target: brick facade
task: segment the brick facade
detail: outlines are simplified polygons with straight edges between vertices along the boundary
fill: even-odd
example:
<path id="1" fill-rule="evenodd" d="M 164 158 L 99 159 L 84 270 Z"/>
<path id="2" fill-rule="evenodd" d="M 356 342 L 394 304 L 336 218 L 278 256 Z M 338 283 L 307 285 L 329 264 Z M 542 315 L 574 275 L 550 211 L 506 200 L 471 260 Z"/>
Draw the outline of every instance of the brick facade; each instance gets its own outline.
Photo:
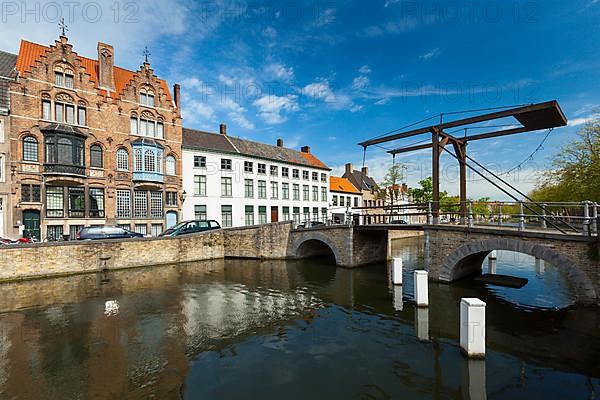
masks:
<path id="1" fill-rule="evenodd" d="M 60 233 L 67 234 L 82 226 L 99 225 L 122 225 L 152 233 L 165 228 L 167 211 L 171 220 L 179 220 L 182 186 L 181 154 L 182 128 L 177 84 L 174 101 L 164 80 L 157 78 L 149 63 L 145 61 L 138 71 L 128 71 L 114 66 L 112 46 L 98 43 L 98 61 L 77 55 L 66 37 L 62 36 L 52 45 L 48 47 L 22 41 L 17 61 L 18 79 L 11 88 L 10 164 L 12 172 L 13 236 L 19 235 L 24 228 L 33 231 L 41 240 Z M 129 217 L 125 203 L 125 192 L 129 192 Z M 117 193 L 121 199 L 121 216 L 117 212 Z M 143 105 L 142 93 L 154 96 Z M 117 153 L 123 155 L 120 169 L 117 164 Z M 35 219 L 38 214 L 40 229 L 35 232 Z M 132 126 L 132 117 L 136 119 L 137 133 Z M 142 191 L 146 193 L 146 203 L 144 207 Z M 141 155 L 136 166 L 136 154 Z M 154 156 L 145 159 L 146 153 Z M 58 79 L 56 73 L 65 75 Z"/>

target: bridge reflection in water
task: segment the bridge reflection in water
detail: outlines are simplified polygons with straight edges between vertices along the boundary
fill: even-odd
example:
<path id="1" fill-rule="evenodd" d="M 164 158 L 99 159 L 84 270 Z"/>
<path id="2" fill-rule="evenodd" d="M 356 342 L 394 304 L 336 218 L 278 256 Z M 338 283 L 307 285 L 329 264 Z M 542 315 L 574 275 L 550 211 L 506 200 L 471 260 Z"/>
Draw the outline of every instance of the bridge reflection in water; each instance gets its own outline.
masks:
<path id="1" fill-rule="evenodd" d="M 423 268 L 422 240 L 401 240 L 395 247 L 395 255 L 403 257 L 406 271 L 402 308 L 389 287 L 385 264 L 354 270 L 336 268 L 316 260 L 269 262 L 229 260 L 179 265 L 0 285 L 0 399 L 104 399 L 255 398 L 432 398 L 493 399 L 523 397 L 589 398 L 600 393 L 600 341 L 598 308 L 573 306 L 559 310 L 517 306 L 504 294 L 492 291 L 482 285 L 464 284 L 447 285 L 431 283 L 428 316 L 420 315 L 412 304 L 411 268 Z M 482 362 L 467 361 L 460 353 L 458 342 L 460 297 L 481 297 L 487 304 L 487 359 Z"/>

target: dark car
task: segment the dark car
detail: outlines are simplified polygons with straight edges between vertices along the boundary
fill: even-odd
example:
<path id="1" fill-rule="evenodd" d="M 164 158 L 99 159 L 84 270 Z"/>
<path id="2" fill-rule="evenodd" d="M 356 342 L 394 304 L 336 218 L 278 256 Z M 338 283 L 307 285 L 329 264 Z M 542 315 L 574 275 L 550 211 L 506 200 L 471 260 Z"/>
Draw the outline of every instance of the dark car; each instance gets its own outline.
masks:
<path id="1" fill-rule="evenodd" d="M 298 229 L 310 228 L 315 227 L 322 226 L 326 225 L 322 222 L 318 221 L 310 221 L 306 222 L 297 226 Z"/>
<path id="2" fill-rule="evenodd" d="M 198 220 L 194 221 L 185 221 L 178 224 L 162 232 L 159 236 L 164 237 L 171 237 L 184 235 L 201 232 L 213 230 L 221 228 L 220 224 L 216 221 L 212 220 Z"/>
<path id="3" fill-rule="evenodd" d="M 394 220 L 390 222 L 392 224 L 401 225 L 405 225 L 408 223 L 404 220 L 400 219 L 398 220 Z"/>
<path id="4" fill-rule="evenodd" d="M 112 239 L 135 238 L 141 238 L 145 236 L 139 233 L 133 232 L 120 227 L 114 226 L 102 226 L 100 227 L 84 227 L 78 232 L 76 236 L 77 240 L 93 240 Z"/>

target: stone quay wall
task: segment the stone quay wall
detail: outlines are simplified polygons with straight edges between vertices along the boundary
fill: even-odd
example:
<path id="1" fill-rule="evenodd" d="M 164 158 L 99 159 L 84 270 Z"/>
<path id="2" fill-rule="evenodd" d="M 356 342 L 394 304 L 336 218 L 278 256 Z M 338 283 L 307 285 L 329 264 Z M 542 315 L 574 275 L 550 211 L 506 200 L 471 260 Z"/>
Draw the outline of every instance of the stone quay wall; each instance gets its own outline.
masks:
<path id="1" fill-rule="evenodd" d="M 224 258 L 230 257 L 284 259 L 286 255 L 291 222 L 240 228 L 227 229 L 171 238 L 154 238 L 96 241 L 60 242 L 26 245 L 0 246 L 0 282 L 71 275 L 95 272 L 106 270 L 114 270 Z"/>

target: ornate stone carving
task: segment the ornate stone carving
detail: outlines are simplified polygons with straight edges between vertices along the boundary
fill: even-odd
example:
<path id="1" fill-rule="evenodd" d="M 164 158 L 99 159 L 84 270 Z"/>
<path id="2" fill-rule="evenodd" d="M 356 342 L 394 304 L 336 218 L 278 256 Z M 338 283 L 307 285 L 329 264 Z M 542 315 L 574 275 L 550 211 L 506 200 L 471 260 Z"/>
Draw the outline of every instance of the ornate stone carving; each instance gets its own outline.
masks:
<path id="1" fill-rule="evenodd" d="M 67 103 L 73 103 L 74 101 L 73 97 L 65 93 L 60 93 L 55 96 L 55 101 L 57 101 Z"/>

